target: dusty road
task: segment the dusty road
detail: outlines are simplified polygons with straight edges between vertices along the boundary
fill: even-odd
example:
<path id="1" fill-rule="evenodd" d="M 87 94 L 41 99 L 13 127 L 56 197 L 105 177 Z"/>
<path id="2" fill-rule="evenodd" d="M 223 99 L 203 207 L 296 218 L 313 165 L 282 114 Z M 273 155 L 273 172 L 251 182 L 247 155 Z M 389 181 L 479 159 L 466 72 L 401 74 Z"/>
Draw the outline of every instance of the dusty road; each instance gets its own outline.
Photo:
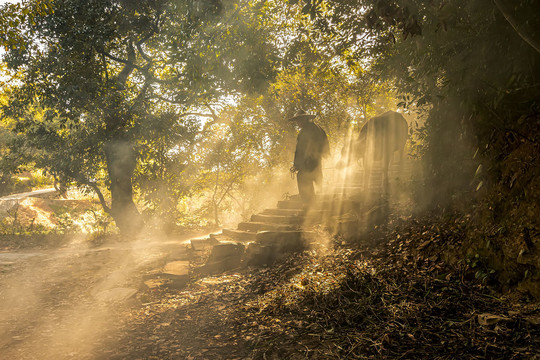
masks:
<path id="1" fill-rule="evenodd" d="M 91 249 L 82 242 L 76 241 L 61 249 L 15 251 L 0 252 L 0 359 L 95 359 L 95 351 L 101 351 L 103 347 L 113 345 L 115 334 L 129 313 L 130 309 L 141 305 L 142 275 L 164 264 L 172 254 L 178 258 L 185 250 L 185 240 L 162 242 L 140 240 L 132 242 L 119 242 Z"/>

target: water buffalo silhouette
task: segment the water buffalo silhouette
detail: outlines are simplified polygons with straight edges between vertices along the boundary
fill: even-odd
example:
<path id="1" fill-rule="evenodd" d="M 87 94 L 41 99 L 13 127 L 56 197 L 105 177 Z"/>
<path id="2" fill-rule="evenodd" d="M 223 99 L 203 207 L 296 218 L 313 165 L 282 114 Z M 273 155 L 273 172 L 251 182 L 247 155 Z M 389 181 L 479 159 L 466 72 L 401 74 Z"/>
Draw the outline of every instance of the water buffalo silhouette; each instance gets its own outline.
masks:
<path id="1" fill-rule="evenodd" d="M 392 111 L 388 111 L 370 119 L 363 125 L 357 138 L 350 142 L 348 149 L 344 148 L 341 155 L 346 157 L 348 164 L 355 160 L 360 161 L 361 159 L 365 172 L 365 180 L 366 182 L 372 167 L 374 161 L 382 161 L 383 173 L 383 181 L 388 182 L 388 169 L 390 164 L 394 158 L 395 152 L 399 152 L 399 161 L 402 162 L 406 143 L 408 136 L 408 124 L 402 114 Z"/>

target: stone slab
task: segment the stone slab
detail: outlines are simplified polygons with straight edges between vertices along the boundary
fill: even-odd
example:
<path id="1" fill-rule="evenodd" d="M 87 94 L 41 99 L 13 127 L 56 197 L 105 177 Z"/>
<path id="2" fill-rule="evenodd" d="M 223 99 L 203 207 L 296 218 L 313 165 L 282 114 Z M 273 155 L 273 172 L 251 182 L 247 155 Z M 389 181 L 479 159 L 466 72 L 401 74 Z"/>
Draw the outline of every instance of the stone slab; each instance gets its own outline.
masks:
<path id="1" fill-rule="evenodd" d="M 240 267 L 242 263 L 242 256 L 230 256 L 217 260 L 209 261 L 203 265 L 199 267 L 194 269 L 194 273 L 205 274 L 212 274 L 221 273 L 226 271 L 235 269 Z"/>
<path id="2" fill-rule="evenodd" d="M 221 233 L 217 234 L 210 234 L 210 238 L 214 241 L 215 241 L 215 245 L 212 246 L 214 246 L 218 244 L 225 243 L 237 243 L 237 241 L 231 237 L 225 235 Z"/>
<path id="3" fill-rule="evenodd" d="M 192 250 L 197 251 L 202 251 L 206 249 L 210 248 L 215 245 L 219 244 L 219 240 L 218 240 L 214 237 L 207 237 L 209 238 L 195 239 L 191 239 L 190 242 Z"/>
<path id="4" fill-rule="evenodd" d="M 304 215 L 304 211 L 303 210 L 293 209 L 287 209 L 272 208 L 268 209 L 264 209 L 263 214 L 268 215 L 289 216 L 299 216 Z"/>
<path id="5" fill-rule="evenodd" d="M 288 224 L 277 224 L 273 223 L 255 222 L 243 222 L 238 224 L 238 230 L 255 232 L 262 231 L 281 231 L 294 230 L 294 225 Z"/>
<path id="6" fill-rule="evenodd" d="M 257 243 L 250 243 L 247 248 L 243 261 L 243 266 L 267 266 L 272 265 L 275 260 L 277 255 L 276 251 L 273 247 L 269 246 L 265 246 Z"/>
<path id="7" fill-rule="evenodd" d="M 159 272 L 154 275 L 154 279 L 166 279 L 166 286 L 172 288 L 181 288 L 187 285 L 190 279 L 189 272 L 189 261 L 174 261 L 166 264 Z"/>
<path id="8" fill-rule="evenodd" d="M 199 267 L 194 269 L 194 272 L 204 274 L 211 274 L 218 273 L 240 267 L 242 262 L 243 256 L 245 251 L 245 247 L 243 244 L 233 243 L 221 243 L 213 247 L 206 263 Z"/>
<path id="9" fill-rule="evenodd" d="M 214 246 L 211 251 L 208 261 L 211 262 L 215 261 L 219 261 L 225 258 L 232 257 L 242 257 L 245 250 L 245 246 L 241 244 L 225 243 L 227 244 L 219 244 Z"/>
<path id="10" fill-rule="evenodd" d="M 151 279 L 144 281 L 145 287 L 150 290 L 155 289 L 161 288 L 178 289 L 182 289 L 186 286 L 188 282 L 184 279 L 156 278 L 155 279 Z"/>
<path id="11" fill-rule="evenodd" d="M 302 210 L 304 206 L 303 202 L 298 200 L 281 200 L 283 201 L 278 201 L 277 206 L 280 209 L 293 209 Z"/>
<path id="12" fill-rule="evenodd" d="M 175 261 L 167 263 L 163 268 L 162 273 L 163 274 L 168 274 L 174 276 L 185 276 L 189 274 L 189 261 Z"/>
<path id="13" fill-rule="evenodd" d="M 304 231 L 283 231 L 279 232 L 271 231 L 261 232 L 257 234 L 256 241 L 259 245 L 273 247 L 277 253 L 291 252 L 304 251 L 307 247 L 307 242 L 304 235 Z"/>
<path id="14" fill-rule="evenodd" d="M 237 241 L 254 241 L 256 233 L 255 232 L 251 232 L 239 230 L 227 229 L 222 229 L 222 234 L 231 238 Z"/>
<path id="15" fill-rule="evenodd" d="M 171 282 L 171 280 L 167 279 L 161 279 L 157 278 L 155 279 L 149 279 L 145 281 L 144 282 L 145 287 L 150 290 L 163 287 L 166 287 L 169 282 Z"/>
<path id="16" fill-rule="evenodd" d="M 303 216 L 289 216 L 271 215 L 259 214 L 255 214 L 251 216 L 251 222 L 258 222 L 276 224 L 301 224 L 304 220 Z"/>

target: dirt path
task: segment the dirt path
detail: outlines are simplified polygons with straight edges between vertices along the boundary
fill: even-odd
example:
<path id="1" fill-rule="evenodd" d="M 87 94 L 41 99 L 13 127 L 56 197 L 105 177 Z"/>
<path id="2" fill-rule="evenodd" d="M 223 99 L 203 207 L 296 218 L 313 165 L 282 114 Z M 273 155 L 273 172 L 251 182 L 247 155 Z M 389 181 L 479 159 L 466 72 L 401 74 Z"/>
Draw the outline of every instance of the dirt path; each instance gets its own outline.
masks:
<path id="1" fill-rule="evenodd" d="M 19 200 L 28 197 L 34 197 L 39 196 L 50 195 L 55 193 L 58 191 L 54 188 L 45 188 L 47 189 L 43 189 L 35 190 L 27 192 L 8 195 L 0 197 L 0 202 L 8 200 Z"/>
<path id="2" fill-rule="evenodd" d="M 140 304 L 142 277 L 146 272 L 162 265 L 174 250 L 177 256 L 186 248 L 182 241 L 150 242 L 142 240 L 134 243 L 115 243 L 97 248 L 88 248 L 79 243 L 74 243 L 60 249 L 32 250 L 0 253 L 0 332 L 0 352 L 4 359 L 92 359 L 96 350 L 103 346 L 118 329 L 127 310 Z M 135 296 L 128 296 L 136 291 Z"/>

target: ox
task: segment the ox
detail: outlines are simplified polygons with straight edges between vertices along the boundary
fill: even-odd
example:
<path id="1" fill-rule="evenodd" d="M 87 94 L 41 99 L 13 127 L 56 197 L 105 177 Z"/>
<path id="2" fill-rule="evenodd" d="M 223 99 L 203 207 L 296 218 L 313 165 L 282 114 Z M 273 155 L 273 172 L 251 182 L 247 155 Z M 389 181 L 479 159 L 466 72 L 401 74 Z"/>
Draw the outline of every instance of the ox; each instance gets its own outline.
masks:
<path id="1" fill-rule="evenodd" d="M 341 155 L 346 155 L 349 165 L 352 160 L 358 160 L 362 159 L 363 166 L 365 171 L 365 181 L 367 181 L 369 175 L 371 164 L 375 161 L 382 161 L 383 173 L 383 178 L 386 183 L 388 179 L 388 169 L 391 162 L 394 158 L 395 152 L 399 152 L 399 161 L 402 161 L 406 142 L 408 137 L 408 124 L 404 117 L 399 113 L 392 111 L 388 111 L 384 113 L 368 120 L 361 129 L 358 138 L 350 143 L 348 150 L 349 154 L 344 154 L 345 148 Z"/>

